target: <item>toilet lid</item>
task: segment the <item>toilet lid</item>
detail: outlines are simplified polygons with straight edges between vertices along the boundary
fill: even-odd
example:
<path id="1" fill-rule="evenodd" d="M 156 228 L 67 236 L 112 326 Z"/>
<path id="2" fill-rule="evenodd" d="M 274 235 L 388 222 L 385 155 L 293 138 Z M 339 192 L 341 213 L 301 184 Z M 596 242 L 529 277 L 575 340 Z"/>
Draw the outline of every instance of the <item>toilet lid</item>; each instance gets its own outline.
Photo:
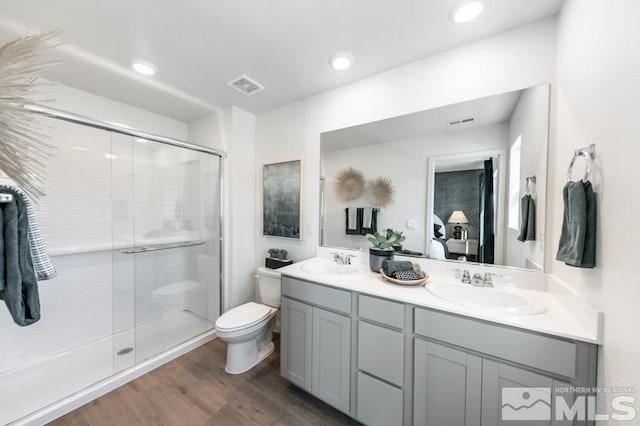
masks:
<path id="1" fill-rule="evenodd" d="M 228 311 L 218 318 L 215 325 L 217 329 L 228 330 L 248 327 L 257 323 L 265 319 L 272 312 L 272 308 L 265 305 L 252 302 L 250 302 L 234 308 Z"/>

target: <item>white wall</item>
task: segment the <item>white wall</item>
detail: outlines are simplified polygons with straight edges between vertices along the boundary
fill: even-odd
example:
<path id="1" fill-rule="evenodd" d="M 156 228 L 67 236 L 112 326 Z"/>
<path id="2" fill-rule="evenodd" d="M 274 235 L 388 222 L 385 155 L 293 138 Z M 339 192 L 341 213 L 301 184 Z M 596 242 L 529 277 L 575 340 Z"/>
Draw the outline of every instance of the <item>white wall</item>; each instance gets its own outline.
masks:
<path id="1" fill-rule="evenodd" d="M 427 185 L 428 174 L 427 165 L 429 157 L 507 148 L 508 128 L 506 122 L 491 125 L 404 140 L 331 151 L 322 153 L 322 173 L 325 178 L 325 245 L 338 247 L 365 248 L 370 245 L 364 236 L 346 235 L 345 230 L 345 207 L 368 207 L 372 206 L 365 196 L 349 202 L 342 201 L 336 197 L 335 187 L 336 177 L 340 171 L 348 167 L 353 167 L 362 172 L 367 180 L 382 176 L 390 179 L 394 188 L 394 201 L 386 206 L 378 215 L 378 229 L 392 228 L 402 231 L 407 238 L 403 245 L 405 249 L 428 253 L 425 242 L 426 231 Z M 406 228 L 407 220 L 414 220 L 418 226 L 413 231 Z"/>
<path id="2" fill-rule="evenodd" d="M 511 146 L 520 138 L 522 142 L 522 148 L 520 158 L 520 197 L 526 193 L 526 177 L 536 176 L 536 184 L 531 186 L 536 203 L 536 240 L 521 242 L 517 240 L 519 232 L 511 228 L 507 228 L 506 253 L 508 266 L 527 267 L 527 261 L 539 266 L 539 270 L 544 268 L 545 241 L 547 165 L 547 153 L 549 125 L 549 87 L 544 85 L 530 88 L 523 92 L 514 111 L 509 124 L 509 145 Z"/>
<path id="3" fill-rule="evenodd" d="M 214 149 L 222 151 L 226 151 L 225 136 L 225 129 L 226 127 L 224 111 L 215 111 L 201 118 L 188 123 L 188 139 L 191 143 L 208 147 Z"/>
<path id="4" fill-rule="evenodd" d="M 256 224 L 255 219 L 257 212 L 255 205 L 256 182 L 255 165 L 255 116 L 237 107 L 230 107 L 189 123 L 189 139 L 193 143 L 207 146 L 227 152 L 227 157 L 224 161 L 224 250 L 225 256 L 223 266 L 223 311 L 252 300 L 254 292 L 254 276 L 256 264 L 255 249 Z"/>
<path id="5" fill-rule="evenodd" d="M 269 247 L 275 246 L 287 249 L 295 261 L 313 256 L 318 242 L 320 151 L 320 133 L 327 131 L 406 114 L 553 81 L 555 77 L 555 19 L 551 18 L 514 30 L 496 35 L 354 83 L 258 115 L 256 122 L 256 183 L 257 230 L 256 259 L 261 258 Z M 275 239 L 261 235 L 262 222 L 260 213 L 262 209 L 260 170 L 265 163 L 303 159 L 302 224 L 302 240 Z"/>
<path id="6" fill-rule="evenodd" d="M 640 2 L 633 0 L 606 2 L 598 0 L 567 0 L 561 12 L 558 24 L 557 84 L 553 93 L 553 111 L 549 185 L 548 228 L 547 250 L 550 254 L 547 265 L 550 272 L 588 296 L 592 303 L 603 308 L 605 315 L 605 343 L 600 355 L 600 385 L 634 386 L 640 391 L 640 281 L 638 277 L 638 251 L 632 247 L 640 235 L 640 202 L 638 198 L 637 177 L 640 155 L 640 121 L 638 117 L 638 100 L 640 96 L 640 27 L 637 20 L 640 15 Z M 598 196 L 598 226 L 596 268 L 587 270 L 572 268 L 554 260 L 561 228 L 562 209 L 561 190 L 566 180 L 567 167 L 574 150 L 596 142 L 596 168 L 592 181 Z M 576 165 L 574 178 L 578 178 L 584 169 Z M 636 394 L 636 410 L 640 395 Z"/>
<path id="7" fill-rule="evenodd" d="M 53 97 L 54 101 L 44 105 L 96 119 L 130 127 L 134 129 L 180 140 L 187 140 L 188 136 L 187 129 L 187 124 L 161 115 L 144 110 L 107 98 L 57 83 L 46 84 L 41 88 L 42 98 Z"/>

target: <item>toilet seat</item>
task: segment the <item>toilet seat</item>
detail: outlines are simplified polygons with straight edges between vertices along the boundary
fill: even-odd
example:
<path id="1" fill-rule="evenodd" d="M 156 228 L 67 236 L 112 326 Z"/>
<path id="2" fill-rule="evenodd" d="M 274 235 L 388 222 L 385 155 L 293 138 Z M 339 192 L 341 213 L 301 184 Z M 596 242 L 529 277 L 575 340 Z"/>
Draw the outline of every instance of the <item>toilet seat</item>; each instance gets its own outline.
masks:
<path id="1" fill-rule="evenodd" d="M 249 302 L 232 309 L 228 311 L 218 318 L 215 325 L 215 328 L 221 331 L 233 331 L 248 328 L 263 321 L 273 313 L 274 308 L 253 302 Z"/>

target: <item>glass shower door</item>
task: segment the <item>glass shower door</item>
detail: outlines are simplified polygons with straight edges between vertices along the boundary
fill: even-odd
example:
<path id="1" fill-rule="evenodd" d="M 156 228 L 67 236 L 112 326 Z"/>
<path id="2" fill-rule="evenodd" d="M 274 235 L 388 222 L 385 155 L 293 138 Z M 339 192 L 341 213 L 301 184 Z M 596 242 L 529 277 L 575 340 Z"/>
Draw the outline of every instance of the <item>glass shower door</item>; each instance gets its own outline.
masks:
<path id="1" fill-rule="evenodd" d="M 134 220 L 133 247 L 125 253 L 133 257 L 135 330 L 135 363 L 153 356 L 211 329 L 219 315 L 220 297 L 220 157 L 170 145 L 133 138 L 133 191 L 135 211 Z"/>

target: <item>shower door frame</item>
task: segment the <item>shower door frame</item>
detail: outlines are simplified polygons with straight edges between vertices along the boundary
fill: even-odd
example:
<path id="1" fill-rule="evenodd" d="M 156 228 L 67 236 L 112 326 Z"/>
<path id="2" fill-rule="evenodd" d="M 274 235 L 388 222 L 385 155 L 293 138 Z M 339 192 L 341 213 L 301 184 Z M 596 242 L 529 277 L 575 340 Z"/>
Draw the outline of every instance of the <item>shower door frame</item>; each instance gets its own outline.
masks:
<path id="1" fill-rule="evenodd" d="M 220 158 L 219 181 L 219 186 L 220 190 L 219 197 L 220 236 L 219 241 L 219 263 L 220 271 L 219 302 L 218 308 L 221 315 L 223 311 L 225 279 L 224 281 L 224 245 L 225 229 L 224 200 L 225 194 L 224 181 L 227 153 L 223 151 L 209 148 L 176 139 L 141 131 L 136 129 L 98 120 L 85 116 L 58 109 L 40 105 L 30 104 L 21 106 L 27 111 L 48 117 L 89 127 L 110 131 L 155 142 L 183 148 L 216 156 Z"/>

